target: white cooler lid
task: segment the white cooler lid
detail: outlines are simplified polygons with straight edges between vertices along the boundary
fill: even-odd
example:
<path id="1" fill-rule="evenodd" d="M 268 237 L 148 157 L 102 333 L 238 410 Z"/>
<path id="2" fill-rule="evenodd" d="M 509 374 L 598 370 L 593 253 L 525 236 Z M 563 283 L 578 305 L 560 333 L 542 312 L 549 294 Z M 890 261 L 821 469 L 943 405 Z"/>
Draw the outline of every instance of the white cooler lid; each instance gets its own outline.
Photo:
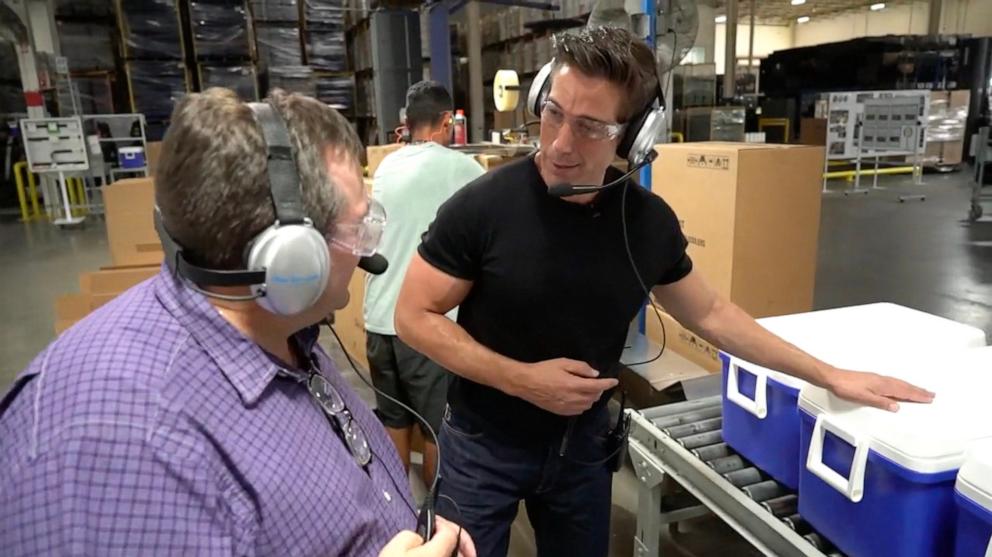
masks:
<path id="1" fill-rule="evenodd" d="M 964 463 L 959 472 L 956 485 L 956 489 L 961 493 L 984 508 L 992 512 L 992 442 L 986 441 L 972 446 L 968 451 Z"/>
<path id="2" fill-rule="evenodd" d="M 907 469 L 922 473 L 934 473 L 958 469 L 963 464 L 966 450 L 977 441 L 992 438 L 992 404 L 989 398 L 992 393 L 992 347 L 926 356 L 909 363 L 883 368 L 880 372 L 909 381 L 937 393 L 932 404 L 900 403 L 900 410 L 895 413 L 843 401 L 824 389 L 811 385 L 803 386 L 798 407 L 815 417 L 825 413 L 836 428 L 861 442 L 867 442 L 870 449 Z"/>
<path id="3" fill-rule="evenodd" d="M 987 343 L 983 330 L 893 303 L 874 303 L 870 304 L 758 319 L 758 323 L 773 333 L 822 361 L 844 369 L 878 372 L 882 368 L 898 360 L 949 350 L 984 347 Z M 800 388 L 806 384 L 803 380 L 738 359 L 745 369 L 765 373 L 776 381 L 794 388 Z"/>
<path id="4" fill-rule="evenodd" d="M 122 147 L 118 149 L 118 152 L 122 154 L 138 154 L 144 152 L 144 148 L 139 146 L 134 147 Z"/>

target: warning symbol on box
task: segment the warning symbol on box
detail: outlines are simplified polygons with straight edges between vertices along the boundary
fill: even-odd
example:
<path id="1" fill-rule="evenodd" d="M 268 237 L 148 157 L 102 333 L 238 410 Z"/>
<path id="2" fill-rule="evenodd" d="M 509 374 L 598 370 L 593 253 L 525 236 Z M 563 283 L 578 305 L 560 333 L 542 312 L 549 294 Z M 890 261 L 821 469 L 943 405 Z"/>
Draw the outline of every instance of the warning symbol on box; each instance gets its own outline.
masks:
<path id="1" fill-rule="evenodd" d="M 689 154 L 687 157 L 687 166 L 691 167 L 721 170 L 729 170 L 730 166 L 730 158 L 726 156 L 699 154 Z"/>

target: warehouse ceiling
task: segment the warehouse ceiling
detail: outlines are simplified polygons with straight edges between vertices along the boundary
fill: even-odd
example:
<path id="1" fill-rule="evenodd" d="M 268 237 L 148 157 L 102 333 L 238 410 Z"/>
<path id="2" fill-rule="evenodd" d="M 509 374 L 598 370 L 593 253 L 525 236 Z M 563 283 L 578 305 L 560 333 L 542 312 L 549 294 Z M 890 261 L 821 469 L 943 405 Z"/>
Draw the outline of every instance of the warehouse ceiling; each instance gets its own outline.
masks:
<path id="1" fill-rule="evenodd" d="M 836 15 L 847 12 L 868 11 L 871 4 L 884 1 L 887 7 L 914 3 L 913 0 L 806 0 L 805 4 L 797 6 L 791 5 L 790 0 L 755 0 L 756 8 L 755 21 L 764 24 L 772 24 L 787 25 L 795 22 L 797 17 L 808 16 L 812 18 Z M 747 23 L 750 16 L 751 0 L 738 0 L 740 24 Z M 716 14 L 725 14 L 725 0 L 715 0 Z M 880 17 L 886 12 L 878 12 Z"/>

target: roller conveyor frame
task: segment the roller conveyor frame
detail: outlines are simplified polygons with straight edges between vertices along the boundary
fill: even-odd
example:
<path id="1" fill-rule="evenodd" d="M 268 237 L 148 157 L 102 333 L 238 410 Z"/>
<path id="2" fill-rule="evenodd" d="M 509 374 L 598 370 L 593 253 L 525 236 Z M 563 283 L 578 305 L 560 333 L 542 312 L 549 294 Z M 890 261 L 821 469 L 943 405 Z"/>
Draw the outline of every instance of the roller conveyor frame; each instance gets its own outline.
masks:
<path id="1" fill-rule="evenodd" d="M 829 557 L 753 499 L 740 488 L 735 486 L 657 426 L 652 421 L 722 405 L 721 397 L 717 396 L 681 403 L 669 404 L 641 410 L 626 410 L 631 417 L 629 450 L 637 477 L 643 487 L 638 494 L 637 528 L 634 543 L 634 554 L 638 557 L 658 557 L 661 526 L 705 515 L 711 512 L 720 518 L 760 551 L 768 555 L 783 556 Z M 663 479 L 667 475 L 703 504 L 662 513 Z"/>

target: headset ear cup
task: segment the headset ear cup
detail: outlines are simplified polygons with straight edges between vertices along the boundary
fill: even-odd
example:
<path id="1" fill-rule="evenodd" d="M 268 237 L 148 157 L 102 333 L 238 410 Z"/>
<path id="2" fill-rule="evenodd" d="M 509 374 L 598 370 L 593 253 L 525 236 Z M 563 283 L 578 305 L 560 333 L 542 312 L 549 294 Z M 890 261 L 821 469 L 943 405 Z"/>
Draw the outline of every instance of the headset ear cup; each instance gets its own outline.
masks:
<path id="1" fill-rule="evenodd" d="M 280 226 L 274 225 L 265 230 L 252 243 L 252 247 L 247 263 L 250 270 L 266 270 L 266 284 L 252 286 L 253 294 L 261 295 L 257 301 L 266 310 L 279 315 L 293 315 L 301 313 L 314 305 L 326 289 L 330 273 L 331 262 L 327 240 L 309 224 Z"/>
<path id="2" fill-rule="evenodd" d="M 641 112 L 629 121 L 623 136 L 618 144 L 616 152 L 619 157 L 626 159 L 628 158 L 632 147 L 637 141 L 638 137 L 643 130 L 645 122 L 653 110 L 653 106 Z"/>
<path id="3" fill-rule="evenodd" d="M 534 78 L 529 89 L 527 99 L 527 111 L 533 116 L 539 118 L 541 111 L 541 106 L 549 93 L 551 85 L 551 75 L 554 62 L 553 59 L 542 67 Z"/>

